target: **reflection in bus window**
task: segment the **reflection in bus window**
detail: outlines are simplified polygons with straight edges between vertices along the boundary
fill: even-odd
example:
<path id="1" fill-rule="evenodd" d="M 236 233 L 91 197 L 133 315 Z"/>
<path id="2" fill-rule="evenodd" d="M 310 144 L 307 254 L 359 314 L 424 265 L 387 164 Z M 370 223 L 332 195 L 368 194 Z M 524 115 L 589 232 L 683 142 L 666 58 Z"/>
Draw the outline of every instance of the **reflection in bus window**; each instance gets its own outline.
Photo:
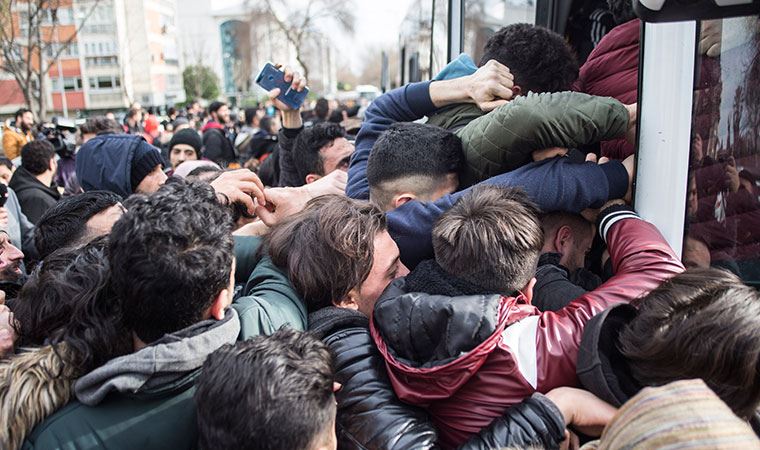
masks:
<path id="1" fill-rule="evenodd" d="M 701 23 L 695 82 L 689 183 L 686 209 L 687 219 L 687 231 L 683 251 L 684 262 L 689 266 L 719 266 L 733 271 L 749 282 L 760 283 L 760 89 L 760 21 L 756 16 L 706 21 Z"/>
<path id="2" fill-rule="evenodd" d="M 516 23 L 535 23 L 535 0 L 465 0 L 465 23 L 464 52 L 471 56 L 477 65 L 483 54 L 483 50 L 487 41 L 496 31 L 505 26 Z"/>

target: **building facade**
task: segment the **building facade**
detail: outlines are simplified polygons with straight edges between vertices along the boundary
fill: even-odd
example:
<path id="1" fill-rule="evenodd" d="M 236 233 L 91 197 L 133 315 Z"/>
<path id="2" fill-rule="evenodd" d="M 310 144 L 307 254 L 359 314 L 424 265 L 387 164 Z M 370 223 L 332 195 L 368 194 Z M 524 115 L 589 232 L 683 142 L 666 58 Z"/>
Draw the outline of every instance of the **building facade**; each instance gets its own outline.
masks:
<path id="1" fill-rule="evenodd" d="M 71 116 L 81 113 L 124 109 L 134 101 L 149 106 L 158 106 L 184 101 L 176 29 L 177 1 L 172 0 L 72 0 L 62 3 L 57 12 L 57 25 L 50 34 L 50 51 L 42 59 L 53 57 L 58 45 L 74 35 L 74 39 L 51 68 L 44 80 L 47 110 L 51 114 L 67 113 Z M 0 112 L 7 114 L 24 105 L 24 98 L 14 79 L 6 74 L 0 74 Z M 16 12 L 20 24 L 25 24 L 23 6 Z"/>

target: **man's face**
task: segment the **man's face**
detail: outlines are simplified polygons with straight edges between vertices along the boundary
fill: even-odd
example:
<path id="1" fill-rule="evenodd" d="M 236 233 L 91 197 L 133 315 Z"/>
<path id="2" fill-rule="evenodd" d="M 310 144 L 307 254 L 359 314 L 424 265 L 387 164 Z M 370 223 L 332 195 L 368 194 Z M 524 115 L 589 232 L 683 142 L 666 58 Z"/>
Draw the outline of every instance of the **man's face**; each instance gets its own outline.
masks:
<path id="1" fill-rule="evenodd" d="M 15 170 L 15 167 L 13 170 L 8 168 L 4 165 L 0 165 L 0 182 L 8 186 L 13 174 Z"/>
<path id="2" fill-rule="evenodd" d="M 19 249 L 12 245 L 6 232 L 0 232 L 0 281 L 13 282 L 17 282 L 22 275 L 22 272 L 20 266 L 23 260 L 24 254 Z"/>
<path id="3" fill-rule="evenodd" d="M 350 158 L 354 151 L 354 145 L 350 143 L 347 139 L 341 137 L 336 139 L 332 142 L 320 150 L 323 163 L 323 173 L 326 175 L 336 170 L 340 170 L 347 171 L 349 166 Z"/>
<path id="4" fill-rule="evenodd" d="M 138 185 L 134 190 L 135 193 L 148 194 L 156 192 L 167 180 L 167 176 L 162 170 L 161 165 L 157 165 L 152 172 L 149 173 Z"/>
<path id="5" fill-rule="evenodd" d="M 374 243 L 374 254 L 372 267 L 368 276 L 359 288 L 359 302 L 358 309 L 368 317 L 371 317 L 376 301 L 389 284 L 396 278 L 405 276 L 409 273 L 409 269 L 400 261 L 400 253 L 398 247 L 387 231 L 382 231 L 375 236 Z"/>
<path id="6" fill-rule="evenodd" d="M 230 112 L 228 106 L 224 105 L 223 106 L 219 108 L 215 114 L 217 122 L 221 124 L 225 124 L 229 122 L 230 116 Z"/>
<path id="7" fill-rule="evenodd" d="M 170 150 L 170 161 L 172 169 L 176 169 L 182 162 L 187 161 L 197 160 L 197 155 L 193 147 L 187 144 L 177 144 Z"/>
<path id="8" fill-rule="evenodd" d="M 567 268 L 570 273 L 574 272 L 579 269 L 585 267 L 585 258 L 591 247 L 595 233 L 593 228 L 589 227 L 581 232 L 574 232 L 569 247 L 569 251 L 563 251 L 561 256 L 560 263 Z"/>
<path id="9" fill-rule="evenodd" d="M 100 236 L 109 234 L 113 226 L 125 212 L 125 209 L 121 203 L 117 203 L 93 216 L 86 222 L 86 227 L 89 235 L 93 238 Z"/>
<path id="10" fill-rule="evenodd" d="M 26 112 L 17 118 L 17 127 L 21 129 L 25 132 L 31 130 L 34 123 L 33 114 L 30 112 Z"/>

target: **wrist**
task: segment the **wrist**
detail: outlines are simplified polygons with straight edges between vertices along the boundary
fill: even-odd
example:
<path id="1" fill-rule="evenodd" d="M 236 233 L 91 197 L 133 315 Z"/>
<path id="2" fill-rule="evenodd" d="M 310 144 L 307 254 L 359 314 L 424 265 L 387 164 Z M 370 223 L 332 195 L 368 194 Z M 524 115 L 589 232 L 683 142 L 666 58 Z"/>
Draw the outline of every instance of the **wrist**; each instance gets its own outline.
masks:
<path id="1" fill-rule="evenodd" d="M 283 128 L 290 129 L 297 129 L 302 127 L 302 120 L 301 116 L 300 111 L 296 110 L 288 110 L 286 111 L 282 111 L 282 122 Z"/>
<path id="2" fill-rule="evenodd" d="M 469 82 L 470 76 L 448 80 L 435 81 L 430 84 L 430 96 L 433 103 L 438 108 L 452 104 L 461 103 L 469 103 L 473 102 L 470 90 L 471 86 Z"/>

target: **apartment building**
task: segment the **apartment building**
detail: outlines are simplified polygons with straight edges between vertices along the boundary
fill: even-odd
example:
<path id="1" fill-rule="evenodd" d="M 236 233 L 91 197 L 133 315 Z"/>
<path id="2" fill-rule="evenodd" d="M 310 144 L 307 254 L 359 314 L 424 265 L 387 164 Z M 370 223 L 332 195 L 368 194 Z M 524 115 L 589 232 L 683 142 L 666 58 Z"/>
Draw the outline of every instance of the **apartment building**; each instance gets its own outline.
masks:
<path id="1" fill-rule="evenodd" d="M 50 37 L 53 44 L 47 58 L 54 56 L 57 42 L 65 42 L 72 34 L 76 34 L 73 42 L 67 47 L 53 66 L 45 80 L 48 110 L 57 115 L 66 110 L 70 116 L 80 112 L 92 112 L 123 109 L 133 102 L 155 106 L 184 101 L 175 23 L 177 11 L 177 0 L 70 0 L 61 2 L 57 14 L 57 27 Z M 0 113 L 8 113 L 23 105 L 24 101 L 17 84 L 6 74 L 0 74 Z M 17 12 L 20 25 L 25 23 L 24 10 L 21 6 Z"/>

